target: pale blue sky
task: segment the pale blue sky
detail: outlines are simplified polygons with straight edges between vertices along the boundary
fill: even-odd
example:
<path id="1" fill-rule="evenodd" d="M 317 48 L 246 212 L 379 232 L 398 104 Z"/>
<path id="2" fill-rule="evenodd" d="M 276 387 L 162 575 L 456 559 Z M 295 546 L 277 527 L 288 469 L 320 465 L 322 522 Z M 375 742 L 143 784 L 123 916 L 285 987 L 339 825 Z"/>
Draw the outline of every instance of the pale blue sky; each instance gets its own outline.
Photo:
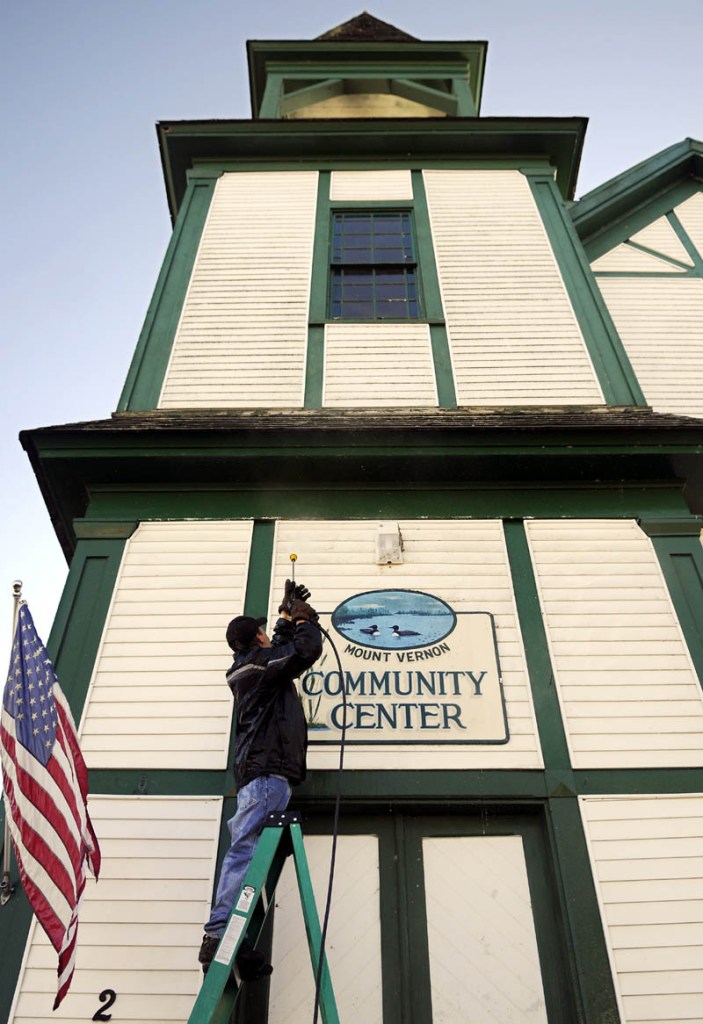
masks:
<path id="1" fill-rule="evenodd" d="M 256 3 L 214 0 L 5 0 L 0 17 L 0 92 L 2 96 L 4 244 L 0 258 L 4 395 L 0 404 L 2 491 L 0 546 L 0 657 L 5 634 L 9 656 L 12 579 L 20 577 L 40 634 L 46 640 L 67 570 L 27 459 L 16 438 L 20 429 L 108 416 L 115 407 L 171 231 L 154 129 L 156 120 L 249 116 L 245 39 L 311 38 L 359 13 L 363 5 L 348 0 L 260 0 Z M 664 6 L 649 0 L 594 0 L 590 2 L 494 0 L 482 4 L 449 0 L 374 0 L 369 11 L 420 38 L 489 40 L 483 112 L 487 116 L 588 116 L 589 122 L 577 196 L 686 136 L 703 138 L 700 91 L 703 0 L 682 0 Z"/>

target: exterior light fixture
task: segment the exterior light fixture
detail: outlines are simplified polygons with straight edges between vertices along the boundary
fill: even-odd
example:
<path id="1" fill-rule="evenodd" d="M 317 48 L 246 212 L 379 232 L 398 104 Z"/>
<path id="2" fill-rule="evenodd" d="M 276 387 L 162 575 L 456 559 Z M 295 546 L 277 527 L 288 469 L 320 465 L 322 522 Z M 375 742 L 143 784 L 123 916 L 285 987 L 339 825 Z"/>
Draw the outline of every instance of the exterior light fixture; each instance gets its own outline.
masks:
<path id="1" fill-rule="evenodd" d="M 377 564 L 402 564 L 404 546 L 401 532 L 398 524 L 379 523 L 377 531 Z"/>

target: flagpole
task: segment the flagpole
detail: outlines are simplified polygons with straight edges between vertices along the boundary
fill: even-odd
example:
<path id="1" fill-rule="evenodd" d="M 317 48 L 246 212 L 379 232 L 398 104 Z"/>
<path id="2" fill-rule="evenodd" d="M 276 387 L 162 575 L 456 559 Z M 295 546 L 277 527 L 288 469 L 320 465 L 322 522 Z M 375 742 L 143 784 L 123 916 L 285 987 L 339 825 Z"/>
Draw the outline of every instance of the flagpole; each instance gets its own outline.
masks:
<path id="1" fill-rule="evenodd" d="M 2 880 L 0 884 L 0 906 L 4 906 L 10 899 L 14 890 L 10 883 L 10 865 L 11 847 L 9 823 L 9 818 L 6 807 L 4 827 L 3 866 Z M 22 581 L 16 579 L 12 585 L 12 590 L 14 602 L 11 646 L 13 645 L 16 632 L 20 606 L 22 599 Z"/>

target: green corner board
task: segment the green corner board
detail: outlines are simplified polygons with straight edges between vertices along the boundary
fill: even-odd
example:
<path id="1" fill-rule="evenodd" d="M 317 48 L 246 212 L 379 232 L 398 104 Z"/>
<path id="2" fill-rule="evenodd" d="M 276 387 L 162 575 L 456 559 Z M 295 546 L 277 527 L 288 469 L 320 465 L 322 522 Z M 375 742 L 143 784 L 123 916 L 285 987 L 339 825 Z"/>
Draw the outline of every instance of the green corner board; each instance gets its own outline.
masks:
<path id="1" fill-rule="evenodd" d="M 569 219 L 551 176 L 528 175 L 529 184 L 556 257 L 600 385 L 607 403 L 613 405 L 629 405 L 646 406 L 647 403 L 606 306 L 594 279 L 579 240 Z"/>

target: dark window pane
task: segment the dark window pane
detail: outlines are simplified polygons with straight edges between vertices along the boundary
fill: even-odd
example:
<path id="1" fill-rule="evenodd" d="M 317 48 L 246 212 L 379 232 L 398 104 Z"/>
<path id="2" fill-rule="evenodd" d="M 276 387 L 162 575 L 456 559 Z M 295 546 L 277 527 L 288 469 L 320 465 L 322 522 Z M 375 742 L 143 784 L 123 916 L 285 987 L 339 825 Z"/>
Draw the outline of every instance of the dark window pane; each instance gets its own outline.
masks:
<path id="1" fill-rule="evenodd" d="M 343 222 L 343 228 L 345 233 L 349 235 L 367 234 L 367 235 L 371 233 L 371 220 L 367 217 L 362 218 L 348 219 Z"/>
<path id="2" fill-rule="evenodd" d="M 374 292 L 371 284 L 365 285 L 345 285 L 343 292 L 343 301 L 358 300 L 372 302 Z"/>
<path id="3" fill-rule="evenodd" d="M 370 302 L 366 303 L 344 302 L 342 305 L 342 311 L 341 315 L 344 317 L 363 319 L 365 318 L 372 319 L 374 315 L 373 310 L 373 303 Z"/>
<path id="4" fill-rule="evenodd" d="M 348 263 L 361 263 L 368 264 L 372 262 L 370 249 L 363 249 L 346 249 L 344 252 L 344 257 L 342 261 Z"/>
<path id="5" fill-rule="evenodd" d="M 387 263 L 402 264 L 405 258 L 404 250 L 391 248 L 377 248 L 375 251 L 375 262 L 382 263 Z"/>

